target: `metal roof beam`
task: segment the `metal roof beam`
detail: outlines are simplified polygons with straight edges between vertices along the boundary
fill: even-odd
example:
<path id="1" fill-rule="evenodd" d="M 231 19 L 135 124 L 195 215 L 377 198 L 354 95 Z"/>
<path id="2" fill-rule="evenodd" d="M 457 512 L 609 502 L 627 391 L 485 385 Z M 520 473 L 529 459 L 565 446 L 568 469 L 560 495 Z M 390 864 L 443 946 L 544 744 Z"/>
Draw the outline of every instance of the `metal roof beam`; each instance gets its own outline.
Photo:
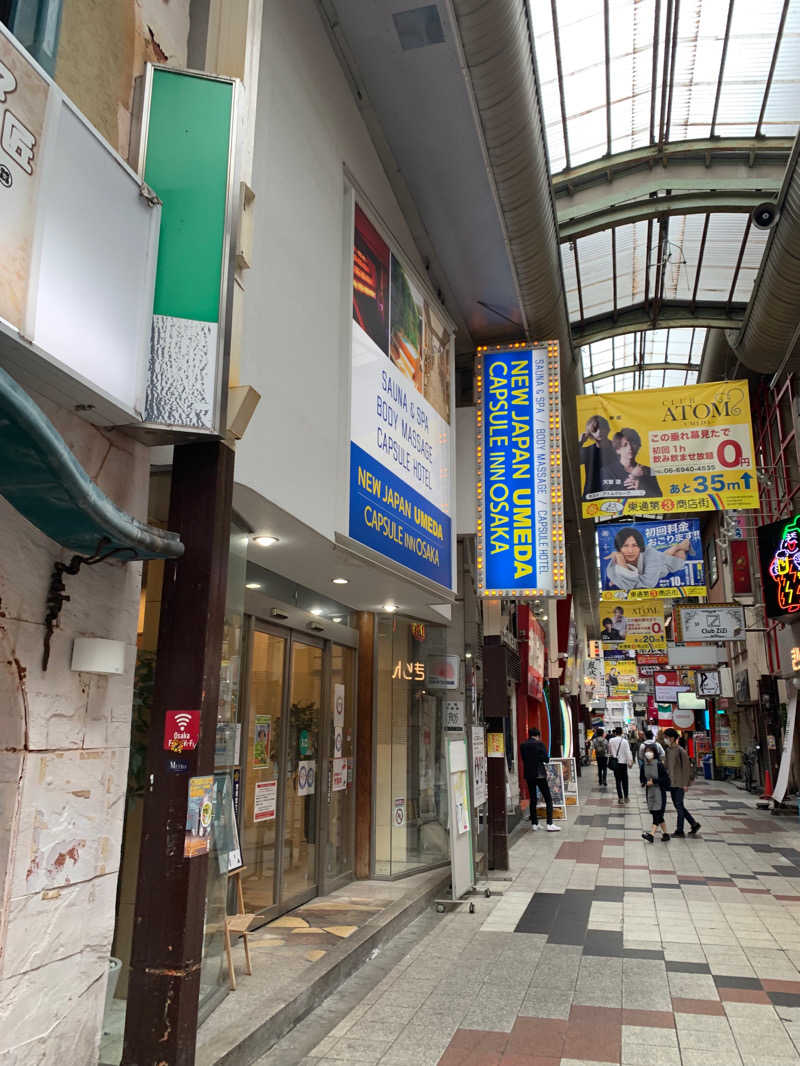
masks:
<path id="1" fill-rule="evenodd" d="M 559 211 L 559 238 L 562 243 L 618 226 L 674 215 L 707 214 L 711 212 L 740 213 L 748 214 L 759 204 L 777 195 L 779 184 L 768 192 L 763 189 L 748 191 L 738 187 L 689 193 L 675 192 L 655 197 L 650 196 L 613 204 L 605 202 L 588 206 L 581 212 L 576 214 L 572 202 L 565 204 L 565 212 Z"/>
<path id="2" fill-rule="evenodd" d="M 571 327 L 574 345 L 581 346 L 606 338 L 654 328 L 705 327 L 729 329 L 740 329 L 747 304 L 743 302 L 713 301 L 698 301 L 693 305 L 692 300 L 672 300 L 662 302 L 654 322 L 652 304 L 639 304 L 618 310 L 616 316 L 611 312 L 573 323 Z"/>
<path id="3" fill-rule="evenodd" d="M 650 171 L 658 166 L 672 173 L 674 164 L 692 162 L 704 171 L 706 176 L 720 167 L 738 163 L 750 169 L 757 169 L 762 166 L 776 167 L 783 172 L 789 159 L 794 142 L 792 137 L 759 137 L 749 138 L 709 138 L 666 143 L 662 146 L 650 145 L 598 158 L 587 163 L 560 172 L 552 177 L 552 187 L 556 197 L 567 196 L 588 185 L 604 185 L 626 172 L 641 170 Z M 662 186 L 672 183 L 666 177 L 660 180 Z M 657 179 L 651 178 L 650 184 L 655 185 Z"/>
<path id="4" fill-rule="evenodd" d="M 699 371 L 701 365 L 697 363 L 677 363 L 673 362 L 645 363 L 638 362 L 634 365 L 618 367 L 589 376 L 584 379 L 587 384 L 606 379 L 622 374 L 626 374 L 638 372 L 675 370 L 684 372 Z"/>

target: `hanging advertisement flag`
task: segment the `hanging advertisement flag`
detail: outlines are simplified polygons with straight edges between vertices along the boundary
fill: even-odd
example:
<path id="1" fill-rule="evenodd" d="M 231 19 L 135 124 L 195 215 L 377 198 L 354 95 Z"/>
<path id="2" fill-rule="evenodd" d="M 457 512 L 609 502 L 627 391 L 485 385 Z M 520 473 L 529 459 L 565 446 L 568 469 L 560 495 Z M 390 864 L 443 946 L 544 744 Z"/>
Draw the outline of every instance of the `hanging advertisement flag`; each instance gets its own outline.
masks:
<path id="1" fill-rule="evenodd" d="M 451 385 L 453 357 L 452 332 L 438 309 L 361 208 L 356 204 L 354 226 L 349 536 L 385 557 L 451 590 L 453 586 L 452 472 L 454 468 Z"/>
<path id="2" fill-rule="evenodd" d="M 581 485 L 584 517 L 647 516 L 733 509 L 757 509 L 759 505 L 747 381 L 730 381 L 625 393 L 578 396 L 576 401 L 580 439 Z"/>
<path id="3" fill-rule="evenodd" d="M 539 344 L 477 349 L 475 396 L 477 419 L 476 466 L 479 594 L 483 596 L 526 597 L 541 595 L 563 596 L 567 594 L 562 479 L 559 351 L 557 341 Z"/>
<path id="4" fill-rule="evenodd" d="M 672 521 L 600 524 L 596 531 L 603 595 L 605 599 L 673 598 L 687 596 L 707 596 L 704 571 L 703 552 L 699 519 L 686 518 Z"/>
<path id="5" fill-rule="evenodd" d="M 630 693 L 638 688 L 639 680 L 635 660 L 621 660 L 605 659 L 604 664 L 605 681 L 609 699 L 617 699 L 626 698 Z"/>
<path id="6" fill-rule="evenodd" d="M 545 657 L 545 634 L 540 624 L 530 614 L 529 619 L 528 640 L 527 687 L 529 696 L 539 700 L 543 700 L 543 688 Z"/>
<path id="7" fill-rule="evenodd" d="M 600 637 L 605 649 L 610 644 L 625 649 L 666 650 L 666 636 L 663 604 L 659 600 L 644 602 L 633 602 L 605 601 L 601 600 L 598 609 L 598 619 L 600 623 Z"/>

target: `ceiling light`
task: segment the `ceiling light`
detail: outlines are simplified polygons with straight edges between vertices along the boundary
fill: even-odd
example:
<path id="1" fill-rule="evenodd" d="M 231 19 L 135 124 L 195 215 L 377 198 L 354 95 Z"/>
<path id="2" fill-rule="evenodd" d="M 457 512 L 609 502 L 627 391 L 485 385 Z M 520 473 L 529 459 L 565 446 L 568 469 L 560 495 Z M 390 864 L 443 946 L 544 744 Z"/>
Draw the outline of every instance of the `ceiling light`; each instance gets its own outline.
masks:
<path id="1" fill-rule="evenodd" d="M 319 607 L 311 608 L 310 614 L 317 616 L 321 616 L 323 613 L 323 609 Z"/>
<path id="2" fill-rule="evenodd" d="M 350 582 L 348 578 L 342 577 L 336 577 L 332 579 L 332 583 L 340 585 L 344 585 Z"/>
<path id="3" fill-rule="evenodd" d="M 270 535 L 263 536 L 259 536 L 254 538 L 256 544 L 263 547 L 268 547 L 273 545 L 278 542 L 278 538 Z"/>
<path id="4" fill-rule="evenodd" d="M 258 582 L 248 582 L 245 586 L 246 589 L 254 590 L 259 589 L 263 586 Z"/>
<path id="5" fill-rule="evenodd" d="M 389 613 L 393 613 L 397 611 L 397 607 L 393 602 L 388 602 L 383 605 L 383 611 Z"/>
<path id="6" fill-rule="evenodd" d="M 546 614 L 542 614 L 541 616 L 542 620 L 548 620 L 548 616 Z"/>
<path id="7" fill-rule="evenodd" d="M 466 651 L 465 654 L 465 658 L 467 659 L 471 659 L 472 657 L 472 652 L 470 651 Z"/>
<path id="8" fill-rule="evenodd" d="M 341 616 L 337 616 L 332 618 L 333 623 L 341 623 L 343 620 Z"/>

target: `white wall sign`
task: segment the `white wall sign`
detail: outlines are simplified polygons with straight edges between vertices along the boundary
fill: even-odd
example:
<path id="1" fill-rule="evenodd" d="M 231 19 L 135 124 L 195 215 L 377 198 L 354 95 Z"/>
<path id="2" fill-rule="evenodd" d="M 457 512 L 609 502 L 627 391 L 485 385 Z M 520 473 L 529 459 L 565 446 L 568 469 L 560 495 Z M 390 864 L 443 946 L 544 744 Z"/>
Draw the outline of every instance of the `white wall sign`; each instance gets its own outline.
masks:
<path id="1" fill-rule="evenodd" d="M 316 785 L 316 760 L 302 760 L 298 762 L 297 779 L 297 794 L 300 796 L 308 796 L 314 794 Z"/>
<path id="2" fill-rule="evenodd" d="M 254 794 L 254 806 L 253 821 L 256 822 L 276 819 L 277 780 L 272 781 L 256 782 Z"/>
<path id="3" fill-rule="evenodd" d="M 449 655 L 445 656 L 430 656 L 426 658 L 425 665 L 427 688 L 432 689 L 458 689 L 460 685 L 460 657 L 456 655 Z"/>
<path id="4" fill-rule="evenodd" d="M 445 700 L 443 703 L 445 722 L 445 728 L 449 730 L 456 730 L 464 728 L 465 718 L 465 706 L 463 700 Z"/>
<path id="5" fill-rule="evenodd" d="M 393 823 L 395 827 L 401 827 L 405 824 L 406 812 L 406 803 L 405 798 L 399 797 L 394 799 Z"/>
<path id="6" fill-rule="evenodd" d="M 334 758 L 332 762 L 332 792 L 346 790 L 347 784 L 347 759 L 343 758 Z"/>
<path id="7" fill-rule="evenodd" d="M 472 733 L 473 772 L 474 794 L 474 806 L 478 807 L 487 802 L 488 798 L 487 759 L 485 745 L 485 735 L 483 726 L 472 726 Z"/>

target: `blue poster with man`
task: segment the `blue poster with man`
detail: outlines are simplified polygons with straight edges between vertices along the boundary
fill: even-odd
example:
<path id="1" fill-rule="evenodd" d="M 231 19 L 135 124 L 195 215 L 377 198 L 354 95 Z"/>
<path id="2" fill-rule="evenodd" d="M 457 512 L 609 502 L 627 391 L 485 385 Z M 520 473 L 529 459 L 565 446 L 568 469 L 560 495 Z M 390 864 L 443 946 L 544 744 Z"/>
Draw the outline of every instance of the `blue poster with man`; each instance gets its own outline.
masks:
<path id="1" fill-rule="evenodd" d="M 699 520 L 686 518 L 678 520 L 629 523 L 603 523 L 597 527 L 597 539 L 604 599 L 628 599 L 683 596 L 705 596 L 707 592 Z"/>

